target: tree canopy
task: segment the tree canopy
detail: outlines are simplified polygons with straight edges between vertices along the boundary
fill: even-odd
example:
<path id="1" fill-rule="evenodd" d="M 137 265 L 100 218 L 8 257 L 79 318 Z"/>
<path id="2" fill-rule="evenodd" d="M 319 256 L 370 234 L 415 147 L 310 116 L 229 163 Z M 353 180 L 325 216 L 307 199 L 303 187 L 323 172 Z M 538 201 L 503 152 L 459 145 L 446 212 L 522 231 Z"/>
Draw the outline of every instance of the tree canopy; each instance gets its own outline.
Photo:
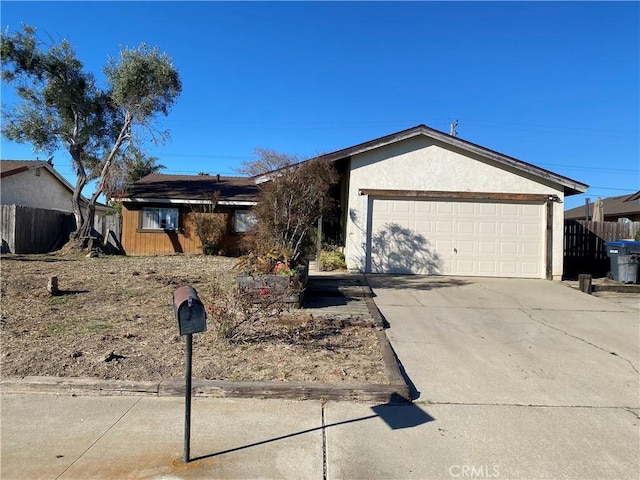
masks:
<path id="1" fill-rule="evenodd" d="M 23 26 L 22 31 L 2 33 L 0 48 L 3 81 L 14 86 L 19 100 L 15 105 L 3 108 L 3 136 L 12 141 L 33 144 L 34 150 L 50 154 L 62 146 L 69 152 L 77 178 L 72 201 L 79 235 L 90 236 L 93 225 L 93 214 L 98 196 L 111 190 L 117 164 L 132 156 L 125 155 L 128 148 L 140 151 L 146 139 L 162 143 L 169 133 L 158 129 L 154 122 L 159 115 L 166 116 L 181 92 L 182 86 L 178 71 L 167 54 L 143 44 L 136 48 L 122 48 L 118 57 L 108 57 L 104 71 L 107 83 L 103 88 L 97 85 L 94 75 L 86 71 L 67 39 L 57 43 L 41 41 L 34 27 Z M 91 198 L 85 215 L 80 207 L 79 200 L 87 181 L 93 178 L 99 179 L 97 188 Z"/>

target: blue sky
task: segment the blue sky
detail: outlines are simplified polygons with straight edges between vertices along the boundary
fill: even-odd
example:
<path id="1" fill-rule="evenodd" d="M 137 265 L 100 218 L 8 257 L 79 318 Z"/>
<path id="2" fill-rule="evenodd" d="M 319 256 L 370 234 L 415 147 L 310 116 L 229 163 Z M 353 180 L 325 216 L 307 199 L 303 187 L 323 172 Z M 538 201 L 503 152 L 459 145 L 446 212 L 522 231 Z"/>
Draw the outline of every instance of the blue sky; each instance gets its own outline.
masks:
<path id="1" fill-rule="evenodd" d="M 592 199 L 631 193 L 640 189 L 640 2 L 84 2 L 16 2 L 3 0 L 0 7 L 2 29 L 17 30 L 22 22 L 37 27 L 41 34 L 70 40 L 87 69 L 99 76 L 108 56 L 116 56 L 121 46 L 136 47 L 143 41 L 170 54 L 180 72 L 184 91 L 168 117 L 161 119 L 161 125 L 172 133 L 166 146 L 148 150 L 166 166 L 164 173 L 186 174 L 209 173 L 232 174 L 242 160 L 252 159 L 253 148 L 262 147 L 307 157 L 344 148 L 421 124 L 446 132 L 457 118 L 459 137 L 591 185 L 586 195 Z M 1 141 L 3 159 L 35 159 L 30 146 Z M 55 153 L 55 168 L 75 184 L 69 156 L 63 150 Z M 10 87 L 2 85 L 2 105 L 15 101 Z M 585 204 L 583 195 L 567 198 L 567 208 Z"/>

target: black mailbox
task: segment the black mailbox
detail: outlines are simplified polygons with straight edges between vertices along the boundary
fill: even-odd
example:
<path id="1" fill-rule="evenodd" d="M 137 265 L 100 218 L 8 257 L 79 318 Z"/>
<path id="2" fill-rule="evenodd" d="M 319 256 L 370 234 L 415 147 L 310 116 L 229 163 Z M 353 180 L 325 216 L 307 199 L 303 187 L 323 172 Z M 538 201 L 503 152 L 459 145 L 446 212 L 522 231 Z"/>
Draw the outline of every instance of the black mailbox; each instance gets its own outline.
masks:
<path id="1" fill-rule="evenodd" d="M 179 328 L 180 335 L 188 335 L 202 332 L 206 330 L 206 314 L 204 306 L 200 300 L 195 289 L 190 286 L 181 286 L 176 289 L 173 296 L 174 302 L 174 309 Z"/>

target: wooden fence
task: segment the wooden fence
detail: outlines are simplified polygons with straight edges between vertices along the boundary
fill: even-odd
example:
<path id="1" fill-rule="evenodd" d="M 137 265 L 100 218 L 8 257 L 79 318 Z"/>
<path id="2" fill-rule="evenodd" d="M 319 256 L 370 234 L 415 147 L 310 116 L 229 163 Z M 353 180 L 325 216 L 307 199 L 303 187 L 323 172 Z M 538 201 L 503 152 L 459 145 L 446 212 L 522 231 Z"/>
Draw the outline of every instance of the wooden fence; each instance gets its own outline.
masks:
<path id="1" fill-rule="evenodd" d="M 49 252 L 63 244 L 75 227 L 75 220 L 72 214 L 65 212 L 13 205 L 0 205 L 0 232 L 2 244 L 1 249 L 2 253 L 19 253 L 24 254 Z"/>
<path id="2" fill-rule="evenodd" d="M 605 242 L 627 239 L 633 239 L 640 228 L 640 222 L 623 223 L 615 222 L 598 222 L 579 220 L 566 220 L 564 230 L 564 278 L 576 278 L 580 274 L 590 274 L 596 277 L 604 277 L 610 269 L 610 265 L 605 246 Z"/>

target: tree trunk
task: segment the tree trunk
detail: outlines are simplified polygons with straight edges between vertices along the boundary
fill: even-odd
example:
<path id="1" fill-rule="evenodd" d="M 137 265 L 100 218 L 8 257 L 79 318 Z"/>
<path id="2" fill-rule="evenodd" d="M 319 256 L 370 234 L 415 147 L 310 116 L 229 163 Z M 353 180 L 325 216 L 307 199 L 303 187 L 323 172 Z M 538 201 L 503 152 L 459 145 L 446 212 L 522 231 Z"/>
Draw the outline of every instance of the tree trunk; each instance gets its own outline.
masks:
<path id="1" fill-rule="evenodd" d="M 83 248 L 87 248 L 90 243 L 90 239 L 93 237 L 92 233 L 94 228 L 95 210 L 95 202 L 94 198 L 98 196 L 94 194 L 94 195 L 87 205 L 86 214 L 84 221 L 81 227 L 78 231 L 78 236 L 81 240 L 81 244 Z"/>
<path id="2" fill-rule="evenodd" d="M 81 206 L 80 205 L 80 200 L 82 191 L 87 182 L 87 176 L 84 168 L 81 162 L 81 149 L 76 147 L 71 147 L 70 152 L 74 166 L 76 170 L 77 180 L 72 196 L 71 201 L 73 213 L 76 221 L 76 229 L 74 237 L 77 237 L 81 227 L 84 222 L 84 218 Z"/>
<path id="3" fill-rule="evenodd" d="M 105 180 L 108 176 L 113 163 L 122 145 L 130 136 L 130 131 L 132 119 L 131 112 L 127 112 L 123 126 L 118 137 L 109 153 L 103 163 L 100 176 L 100 180 L 94 193 L 88 203 L 87 208 L 86 216 L 79 231 L 79 235 L 82 239 L 82 244 L 83 248 L 87 248 L 93 235 L 94 220 L 95 214 L 95 205 L 99 196 L 105 191 Z"/>

